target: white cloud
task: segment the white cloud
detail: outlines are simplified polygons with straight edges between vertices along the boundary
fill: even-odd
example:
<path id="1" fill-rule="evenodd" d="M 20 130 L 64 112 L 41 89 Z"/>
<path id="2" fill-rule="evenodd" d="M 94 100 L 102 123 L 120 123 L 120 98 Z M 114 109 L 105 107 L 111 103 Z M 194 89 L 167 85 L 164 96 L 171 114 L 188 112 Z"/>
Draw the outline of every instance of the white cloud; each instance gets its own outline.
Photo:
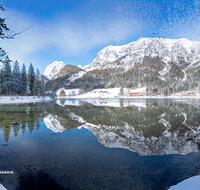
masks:
<path id="1" fill-rule="evenodd" d="M 135 32 L 139 31 L 139 24 L 136 20 L 125 17 L 117 16 L 104 17 L 100 19 L 96 18 L 91 18 L 83 23 L 80 21 L 63 15 L 53 19 L 40 22 L 37 21 L 33 18 L 31 18 L 27 15 L 20 14 L 19 12 L 15 12 L 7 10 L 5 15 L 9 15 L 9 19 L 6 20 L 8 25 L 11 29 L 15 28 L 17 31 L 21 31 L 33 25 L 33 27 L 27 31 L 16 37 L 12 42 L 8 41 L 2 41 L 2 45 L 5 49 L 9 51 L 11 55 L 20 61 L 23 61 L 23 57 L 29 54 L 42 50 L 46 48 L 56 48 L 60 50 L 65 56 L 72 55 L 76 55 L 82 52 L 90 50 L 100 45 L 106 45 L 122 41 Z"/>
<path id="2" fill-rule="evenodd" d="M 166 4 L 161 4 L 169 8 L 169 15 L 165 9 L 158 9 L 154 7 L 160 5 L 155 2 L 148 4 L 148 5 L 139 1 L 134 2 L 122 0 L 118 1 L 111 1 L 114 3 L 104 9 L 104 6 L 100 8 L 103 10 L 96 13 L 97 9 L 92 10 L 97 4 L 93 5 L 92 0 L 80 10 L 87 10 L 83 19 L 79 17 L 74 17 L 62 14 L 53 18 L 43 18 L 43 20 L 39 20 L 23 13 L 12 11 L 8 9 L 5 12 L 5 17 L 10 17 L 6 21 L 8 25 L 11 29 L 16 29 L 20 31 L 34 25 L 31 29 L 23 33 L 10 42 L 6 40 L 2 41 L 2 47 L 10 52 L 11 56 L 21 62 L 25 56 L 33 54 L 45 49 L 52 48 L 60 51 L 65 56 L 79 55 L 99 46 L 105 46 L 118 43 L 123 44 L 123 41 L 130 40 L 135 37 L 152 36 L 178 38 L 186 37 L 191 40 L 200 40 L 199 27 L 199 19 L 197 20 L 197 14 L 191 7 L 187 9 L 189 15 L 184 18 L 179 18 L 180 13 Z M 89 9 L 90 13 L 86 13 Z"/>

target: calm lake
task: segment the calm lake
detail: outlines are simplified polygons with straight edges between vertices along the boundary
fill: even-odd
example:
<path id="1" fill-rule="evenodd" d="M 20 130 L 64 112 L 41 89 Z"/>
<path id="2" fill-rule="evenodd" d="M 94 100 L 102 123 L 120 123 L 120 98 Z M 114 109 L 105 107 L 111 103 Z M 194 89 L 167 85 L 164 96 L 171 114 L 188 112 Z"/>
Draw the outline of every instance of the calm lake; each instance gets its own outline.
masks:
<path id="1" fill-rule="evenodd" d="M 200 100 L 170 100 L 162 99 L 158 100 L 148 99 L 89 99 L 85 100 L 65 99 L 52 102 L 31 104 L 15 105 L 8 105 L 0 106 L 0 171 L 12 171 L 14 174 L 0 174 L 0 182 L 9 190 L 15 189 L 20 190 L 45 189 L 60 190 L 64 189 L 77 190 L 163 190 L 193 175 L 200 164 L 200 135 L 196 133 L 197 129 L 200 125 Z"/>

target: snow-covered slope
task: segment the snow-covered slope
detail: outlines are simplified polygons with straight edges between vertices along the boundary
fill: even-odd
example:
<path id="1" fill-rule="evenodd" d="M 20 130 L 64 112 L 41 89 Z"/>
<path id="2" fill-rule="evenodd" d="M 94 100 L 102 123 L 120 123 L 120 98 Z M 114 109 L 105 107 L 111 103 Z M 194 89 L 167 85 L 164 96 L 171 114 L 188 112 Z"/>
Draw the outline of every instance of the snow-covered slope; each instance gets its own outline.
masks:
<path id="1" fill-rule="evenodd" d="M 45 76 L 50 80 L 63 68 L 66 64 L 61 61 L 56 61 L 46 67 L 44 74 L 44 76 Z"/>
<path id="2" fill-rule="evenodd" d="M 58 89 L 56 92 L 57 97 L 59 97 L 61 91 L 63 90 L 65 92 L 65 96 L 73 96 L 77 95 L 81 93 L 81 89 L 67 89 L 61 88 L 63 89 Z"/>
<path id="3" fill-rule="evenodd" d="M 190 41 L 186 39 L 173 39 L 153 38 L 141 38 L 124 46 L 108 46 L 103 49 L 99 52 L 94 60 L 88 65 L 83 68 L 89 70 L 96 67 L 101 66 L 114 61 L 122 57 L 123 57 L 124 66 L 127 70 L 133 67 L 135 63 L 141 63 L 146 55 L 147 56 L 155 57 L 157 56 L 161 58 L 164 62 L 168 63 L 171 61 L 178 63 L 180 63 L 180 60 L 192 64 L 200 60 L 200 42 L 194 41 Z"/>

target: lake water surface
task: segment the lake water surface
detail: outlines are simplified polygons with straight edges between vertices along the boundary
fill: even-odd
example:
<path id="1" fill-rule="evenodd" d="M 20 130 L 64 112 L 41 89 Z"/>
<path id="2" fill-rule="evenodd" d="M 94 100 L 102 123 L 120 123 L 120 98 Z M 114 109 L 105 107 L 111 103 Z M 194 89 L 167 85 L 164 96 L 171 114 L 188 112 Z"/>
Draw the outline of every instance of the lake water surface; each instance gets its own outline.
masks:
<path id="1" fill-rule="evenodd" d="M 183 180 L 194 174 L 200 163 L 200 136 L 196 133 L 197 129 L 200 125 L 200 102 L 196 100 L 190 101 L 184 100 L 120 99 L 108 99 L 66 100 L 62 99 L 54 102 L 31 104 L 0 106 L 0 171 L 13 171 L 13 174 L 0 174 L 0 182 L 9 190 L 17 189 L 18 190 L 44 189 L 97 190 L 144 190 L 162 190 Z"/>

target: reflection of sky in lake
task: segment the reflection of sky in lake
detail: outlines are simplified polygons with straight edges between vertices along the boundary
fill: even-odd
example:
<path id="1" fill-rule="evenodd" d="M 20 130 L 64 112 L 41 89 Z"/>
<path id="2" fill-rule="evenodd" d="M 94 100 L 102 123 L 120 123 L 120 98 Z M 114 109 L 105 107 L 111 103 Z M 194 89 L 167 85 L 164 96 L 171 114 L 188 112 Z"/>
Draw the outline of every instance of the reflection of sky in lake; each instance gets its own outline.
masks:
<path id="1" fill-rule="evenodd" d="M 1 107 L 0 117 L 1 121 L 0 148 L 1 153 L 0 160 L 1 170 L 14 171 L 14 175 L 4 176 L 0 174 L 0 181 L 6 188 L 11 189 L 17 186 L 23 190 L 22 182 L 25 180 L 30 182 L 32 178 L 37 179 L 42 176 L 53 183 L 58 185 L 54 187 L 60 189 L 62 187 L 72 189 L 152 189 L 163 189 L 184 179 L 191 175 L 200 162 L 198 148 L 198 137 L 193 136 L 196 129 L 199 124 L 197 102 L 186 104 L 166 102 L 162 102 L 147 101 L 146 106 L 139 109 L 135 106 L 119 107 L 99 106 L 95 106 L 89 103 L 83 102 L 78 106 L 66 105 L 63 107 L 55 103 L 45 103 L 29 105 L 30 109 L 29 113 L 26 112 L 26 105 L 17 107 L 15 106 L 7 106 Z M 53 125 L 63 127 L 63 132 L 51 130 Z M 47 127 L 43 118 L 49 118 L 51 122 L 52 127 Z M 169 122 L 171 126 L 161 124 L 162 118 Z M 170 143 L 176 154 L 168 152 Z M 164 136 L 166 128 L 171 135 L 170 137 Z M 9 122 L 12 126 L 9 133 L 4 129 L 9 127 Z M 9 134 L 8 142 L 5 144 L 5 134 Z M 181 152 L 185 151 L 184 147 L 190 148 L 189 152 Z M 192 140 L 186 139 L 192 135 Z M 180 155 L 181 154 L 192 152 L 190 154 Z M 158 156 L 147 156 L 154 154 Z M 43 186 L 44 182 L 40 180 Z"/>

